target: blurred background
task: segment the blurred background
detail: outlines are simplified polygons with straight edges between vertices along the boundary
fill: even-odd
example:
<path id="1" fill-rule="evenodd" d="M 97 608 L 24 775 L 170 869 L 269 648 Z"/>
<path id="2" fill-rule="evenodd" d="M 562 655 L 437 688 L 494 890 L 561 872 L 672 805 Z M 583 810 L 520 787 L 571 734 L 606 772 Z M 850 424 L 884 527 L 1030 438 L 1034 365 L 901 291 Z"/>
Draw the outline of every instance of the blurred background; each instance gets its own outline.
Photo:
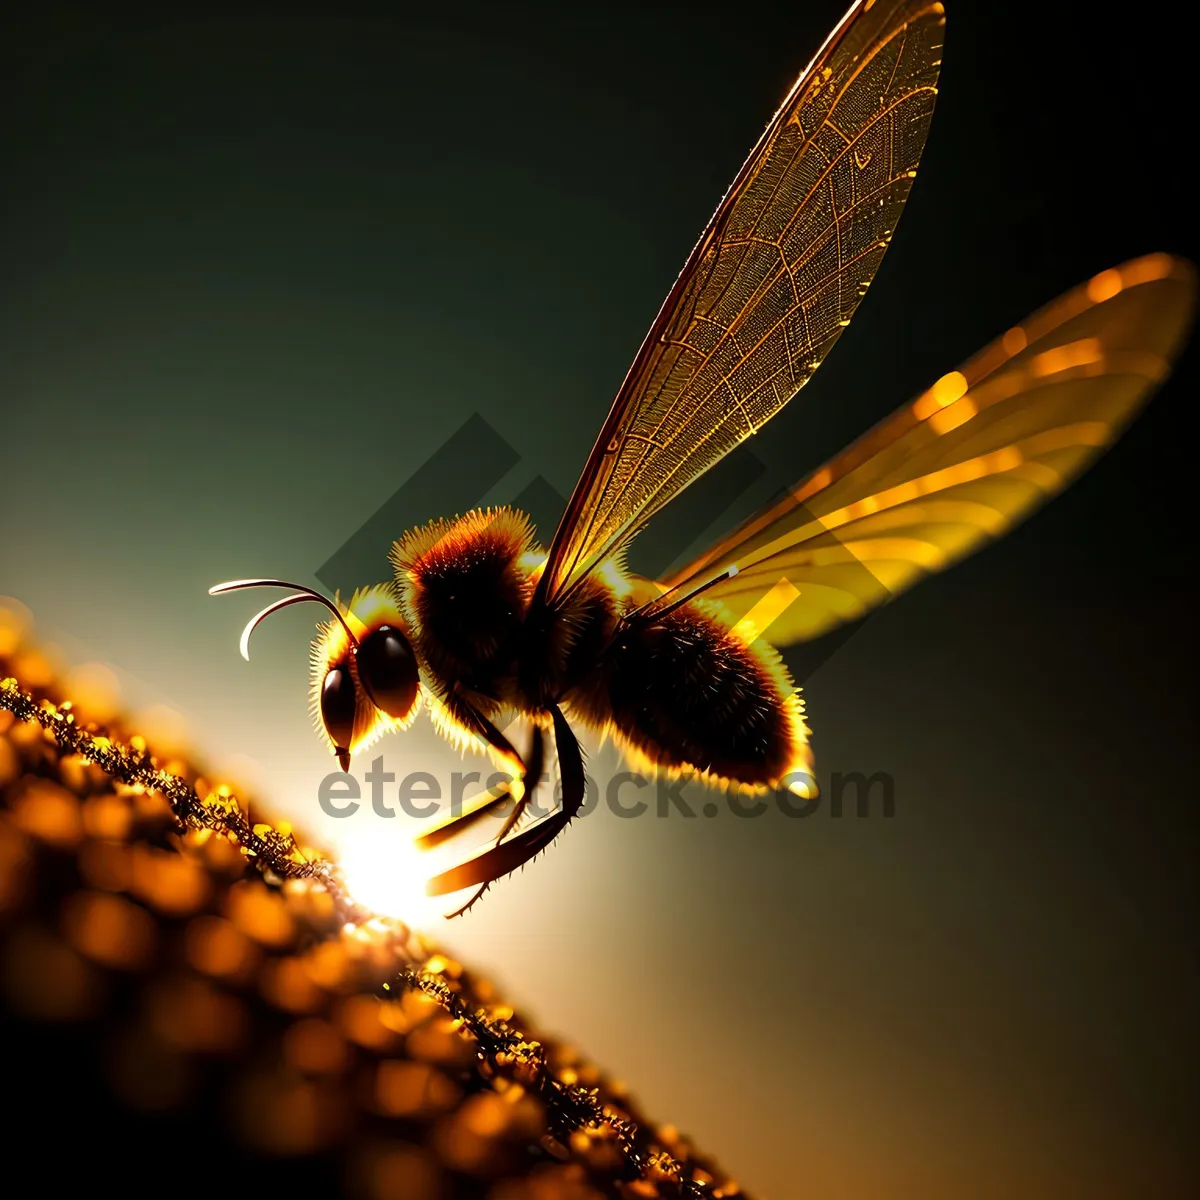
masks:
<path id="1" fill-rule="evenodd" d="M 418 923 L 631 1083 L 649 1110 L 689 1131 L 750 1189 L 766 1197 L 1183 1197 L 1193 1195 L 1197 1004 L 1194 629 L 1190 541 L 1196 353 L 1093 471 L 1008 539 L 873 616 L 805 679 L 819 773 L 884 771 L 895 780 L 895 813 L 655 819 L 592 813 L 534 865 L 453 925 L 411 900 L 407 819 L 323 818 L 316 786 L 333 767 L 306 714 L 312 609 L 289 610 L 259 631 L 252 665 L 237 656 L 237 633 L 257 603 L 204 594 L 218 580 L 268 573 L 316 585 L 318 571 L 477 413 L 516 455 L 482 500 L 507 503 L 531 486 L 567 495 L 632 355 L 700 229 L 778 101 L 841 14 L 841 0 L 732 6 L 399 7 L 385 19 L 250 6 L 229 19 L 181 6 L 147 13 L 48 4 L 4 20 L 3 292 L 0 325 L 0 592 L 19 597 L 69 662 L 102 661 L 137 708 L 174 712 L 200 754 L 341 852 L 364 897 Z M 1165 22 L 1081 20 L 1065 1 L 1030 10 L 982 0 L 950 5 L 938 113 L 897 239 L 851 330 L 800 399 L 746 450 L 759 462 L 710 532 L 730 525 L 1032 310 L 1097 271 L 1154 249 L 1197 256 L 1193 214 L 1179 183 L 1188 144 L 1175 90 L 1186 52 Z M 377 750 L 396 773 L 465 769 L 423 721 Z M 739 1020 L 715 1057 L 695 1048 L 735 1011 Z M 446 478 L 437 494 L 474 503 L 474 479 Z M 597 778 L 617 769 L 611 751 L 592 748 Z"/>

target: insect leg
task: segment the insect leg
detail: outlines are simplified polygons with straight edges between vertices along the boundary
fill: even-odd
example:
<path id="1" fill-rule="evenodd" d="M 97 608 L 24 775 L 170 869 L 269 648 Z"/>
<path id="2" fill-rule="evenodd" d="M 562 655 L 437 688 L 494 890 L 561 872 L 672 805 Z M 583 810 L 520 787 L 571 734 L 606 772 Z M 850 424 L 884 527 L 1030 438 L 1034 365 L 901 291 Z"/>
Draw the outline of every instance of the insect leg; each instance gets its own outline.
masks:
<path id="1" fill-rule="evenodd" d="M 534 725 L 530 750 L 527 760 L 526 790 L 520 800 L 515 803 L 512 810 L 494 841 L 497 845 L 502 843 L 519 821 L 522 815 L 530 803 L 540 781 L 544 758 L 544 741 L 540 726 Z M 480 900 L 490 887 L 490 881 L 482 883 L 465 903 L 453 912 L 446 914 L 448 920 L 465 914 Z"/>
<path id="2" fill-rule="evenodd" d="M 530 803 L 535 793 L 542 774 L 544 763 L 544 739 L 540 726 L 534 725 L 532 733 L 530 752 L 526 762 L 526 770 L 523 795 L 517 801 L 495 840 L 498 844 L 511 832 Z"/>
<path id="3" fill-rule="evenodd" d="M 458 684 L 445 697 L 444 702 L 451 716 L 462 726 L 486 743 L 502 766 L 509 768 L 515 780 L 523 779 L 526 773 L 525 763 L 506 736 L 462 694 Z"/>
<path id="4" fill-rule="evenodd" d="M 426 894 L 431 896 L 444 895 L 467 887 L 487 884 L 516 870 L 546 848 L 578 813 L 587 794 L 582 755 L 578 742 L 557 704 L 551 707 L 563 795 L 562 807 L 511 838 L 432 878 L 426 885 Z"/>
<path id="5" fill-rule="evenodd" d="M 453 806 L 451 811 L 437 824 L 424 832 L 414 840 L 416 845 L 423 850 L 432 849 L 471 827 L 486 815 L 491 815 L 512 798 L 511 789 L 506 787 L 498 794 L 486 789 L 467 800 L 462 807 Z M 522 783 L 522 796 L 518 799 L 496 840 L 502 840 L 512 829 L 536 787 L 544 768 L 544 741 L 541 729 L 534 725 L 529 753 L 525 761 Z"/>

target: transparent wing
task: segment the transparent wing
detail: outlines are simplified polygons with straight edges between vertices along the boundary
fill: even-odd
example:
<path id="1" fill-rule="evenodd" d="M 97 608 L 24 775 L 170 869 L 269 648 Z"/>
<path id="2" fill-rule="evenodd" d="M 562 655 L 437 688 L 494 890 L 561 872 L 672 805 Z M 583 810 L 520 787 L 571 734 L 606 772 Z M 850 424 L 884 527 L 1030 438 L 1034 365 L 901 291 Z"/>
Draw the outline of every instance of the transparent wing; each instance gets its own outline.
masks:
<path id="1" fill-rule="evenodd" d="M 1001 535 L 1067 484 L 1113 440 L 1168 374 L 1184 339 L 1194 305 L 1196 273 L 1188 262 L 1154 254 L 1102 273 L 1029 318 L 900 410 L 705 554 L 664 581 L 668 587 L 694 584 L 736 565 L 737 573 L 708 590 L 776 645 L 808 640 L 865 613 Z"/>
<path id="2" fill-rule="evenodd" d="M 665 503 L 778 412 L 807 381 L 845 328 L 880 264 L 910 189 L 934 105 L 944 22 L 941 4 L 927 0 L 858 0 L 798 80 L 732 184 L 659 312 L 616 398 L 552 542 L 539 594 L 549 606 L 620 546 Z"/>

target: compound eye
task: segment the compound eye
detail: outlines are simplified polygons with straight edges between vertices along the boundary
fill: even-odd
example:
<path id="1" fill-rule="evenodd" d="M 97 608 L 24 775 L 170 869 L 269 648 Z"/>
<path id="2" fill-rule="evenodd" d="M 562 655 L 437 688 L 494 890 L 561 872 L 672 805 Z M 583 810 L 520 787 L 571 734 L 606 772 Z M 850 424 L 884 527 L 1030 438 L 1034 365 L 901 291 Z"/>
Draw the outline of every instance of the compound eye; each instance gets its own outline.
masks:
<path id="1" fill-rule="evenodd" d="M 349 666 L 334 666 L 325 676 L 320 697 L 320 711 L 323 723 L 339 757 L 345 753 L 347 762 L 353 735 L 356 706 L 356 690 Z"/>
<path id="2" fill-rule="evenodd" d="M 411 714 L 418 699 L 419 677 L 417 662 L 407 638 L 395 627 L 383 625 L 373 631 L 362 640 L 356 652 L 356 659 L 359 677 L 372 702 L 387 715 L 398 720 L 403 720 Z"/>

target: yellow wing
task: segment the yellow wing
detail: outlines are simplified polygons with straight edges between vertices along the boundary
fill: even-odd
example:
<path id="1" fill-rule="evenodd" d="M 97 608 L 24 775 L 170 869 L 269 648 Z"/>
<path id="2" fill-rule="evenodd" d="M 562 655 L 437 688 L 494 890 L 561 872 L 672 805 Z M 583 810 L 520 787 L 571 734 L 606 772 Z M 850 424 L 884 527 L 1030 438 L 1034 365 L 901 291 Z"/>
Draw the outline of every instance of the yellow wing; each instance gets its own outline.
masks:
<path id="1" fill-rule="evenodd" d="M 538 595 L 551 607 L 603 559 L 611 555 L 671 498 L 777 413 L 810 377 L 846 326 L 880 264 L 909 192 L 934 105 L 944 22 L 942 4 L 926 0 L 857 0 L 797 82 L 743 166 L 680 274 L 629 370 L 553 539 Z"/>
<path id="2" fill-rule="evenodd" d="M 1114 439 L 1167 375 L 1182 346 L 1195 301 L 1195 273 L 1189 262 L 1154 254 L 1100 274 L 1029 318 L 892 416 L 713 548 L 663 582 L 684 590 L 736 565 L 737 573 L 708 590 L 776 645 L 808 640 L 889 601 L 901 592 L 1000 536 L 1071 481 Z"/>

